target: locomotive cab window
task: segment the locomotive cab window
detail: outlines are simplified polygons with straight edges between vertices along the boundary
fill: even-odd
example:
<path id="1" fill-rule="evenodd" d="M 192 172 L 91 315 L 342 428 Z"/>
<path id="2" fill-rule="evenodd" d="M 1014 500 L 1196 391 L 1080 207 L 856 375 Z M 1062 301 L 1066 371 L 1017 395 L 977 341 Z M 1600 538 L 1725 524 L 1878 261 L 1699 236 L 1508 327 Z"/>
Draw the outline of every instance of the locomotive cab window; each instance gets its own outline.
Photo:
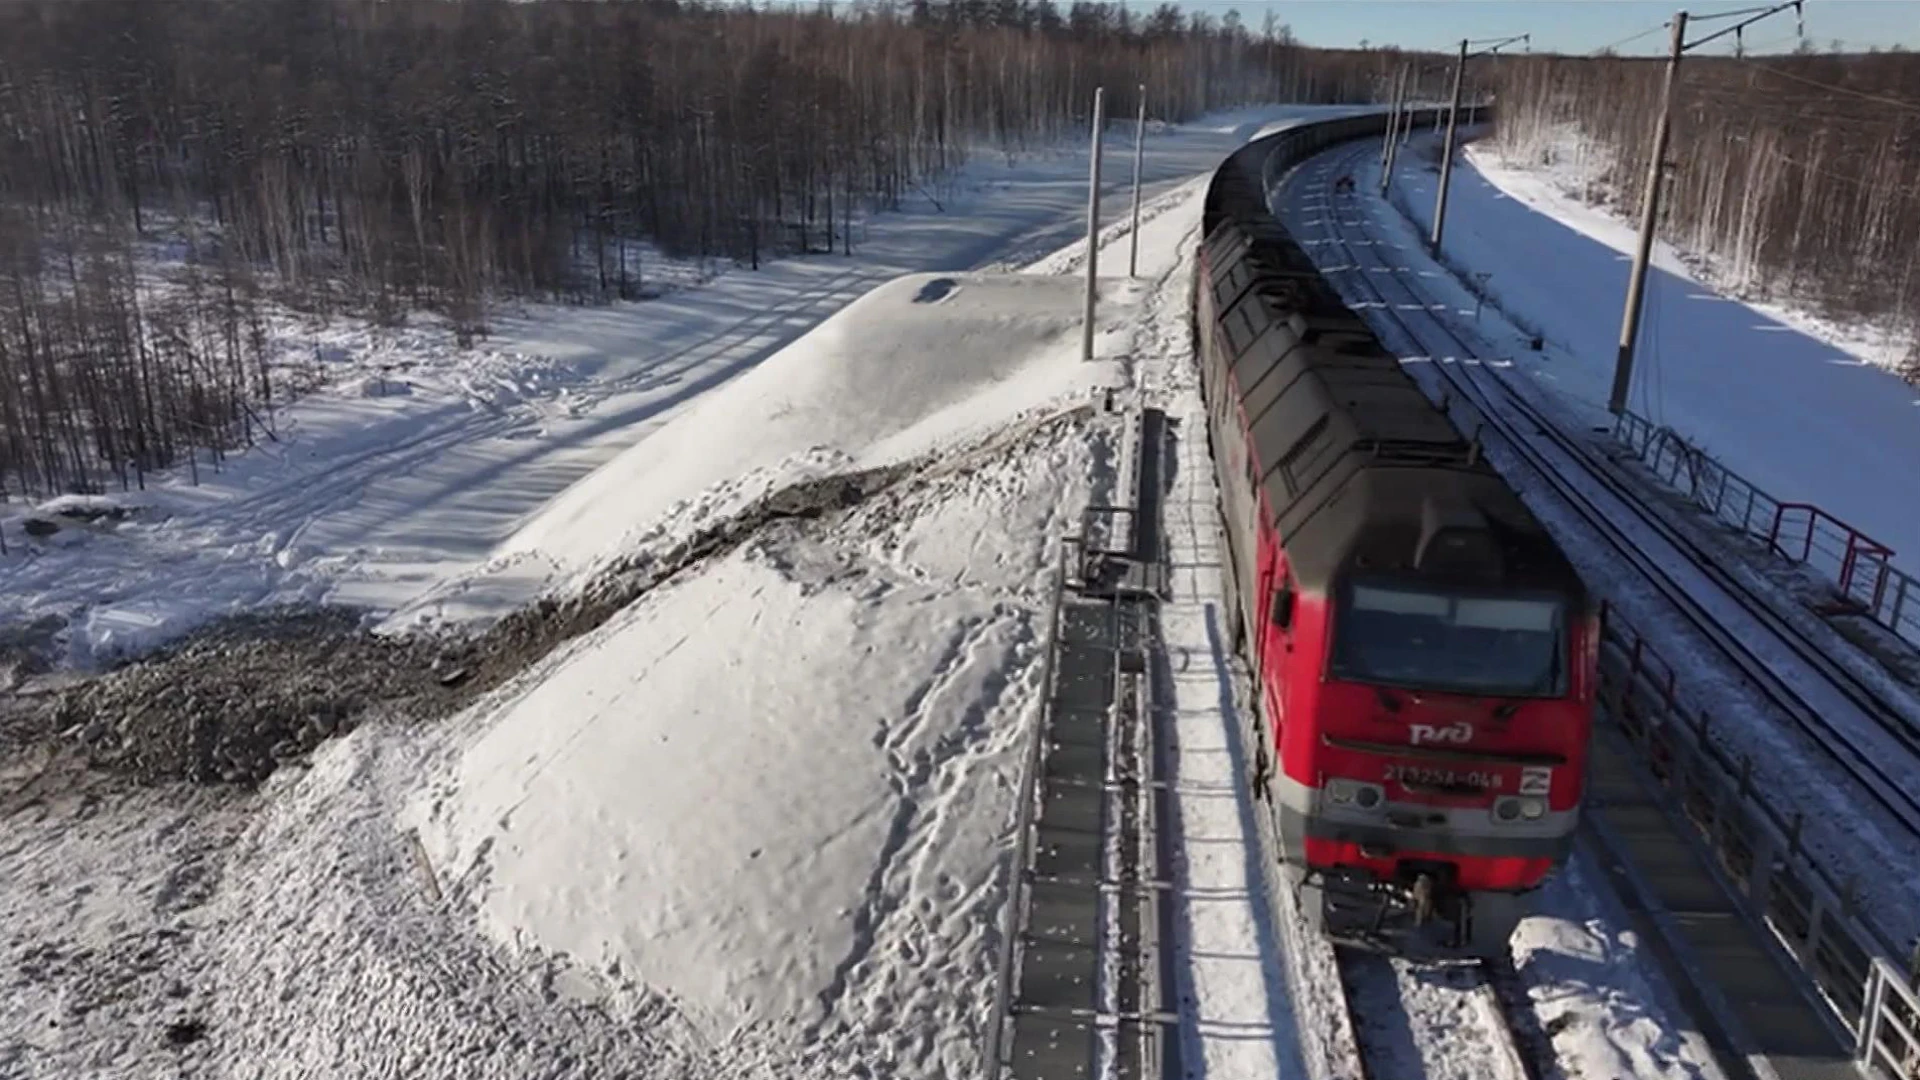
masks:
<path id="1" fill-rule="evenodd" d="M 1431 586 L 1360 580 L 1341 587 L 1335 614 L 1328 676 L 1341 680 L 1447 693 L 1508 697 L 1558 697 L 1566 692 L 1569 640 L 1564 599 L 1550 593 L 1451 591 Z"/>

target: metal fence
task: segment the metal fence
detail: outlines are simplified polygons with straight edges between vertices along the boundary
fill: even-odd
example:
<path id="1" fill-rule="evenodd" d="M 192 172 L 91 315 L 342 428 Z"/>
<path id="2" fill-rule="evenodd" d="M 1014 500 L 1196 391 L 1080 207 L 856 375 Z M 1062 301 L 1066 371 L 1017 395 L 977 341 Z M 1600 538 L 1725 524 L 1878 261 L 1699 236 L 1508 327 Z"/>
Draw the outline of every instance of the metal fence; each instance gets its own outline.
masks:
<path id="1" fill-rule="evenodd" d="M 1761 543 L 1782 558 L 1818 572 L 1837 587 L 1842 601 L 1835 610 L 1865 615 L 1909 643 L 1920 647 L 1920 586 L 1913 577 L 1891 565 L 1892 550 L 1811 504 L 1779 501 L 1667 428 L 1625 411 L 1615 421 L 1612 435 L 1658 478 L 1718 520 Z"/>
<path id="2" fill-rule="evenodd" d="M 1616 611 L 1606 612 L 1600 659 L 1602 709 L 1605 719 L 1617 725 L 1638 752 L 1638 756 L 1714 854 L 1739 906 L 1770 929 L 1857 1041 L 1857 1058 L 1888 1080 L 1920 1080 L 1920 1058 L 1915 1055 L 1916 1012 L 1913 986 L 1920 982 L 1920 952 L 1899 946 L 1861 917 L 1854 882 L 1840 880 L 1810 859 L 1800 844 L 1800 817 L 1784 817 L 1755 796 L 1750 759 L 1730 754 L 1708 737 L 1711 721 L 1707 713 L 1682 707 L 1675 695 L 1677 674 Z M 1894 963 L 1895 956 L 1905 960 L 1905 973 Z"/>
<path id="3" fill-rule="evenodd" d="M 1868 987 L 1868 1002 L 1864 1022 L 1857 1032 L 1855 1052 L 1856 1060 L 1870 1077 L 1885 1077 L 1906 1080 L 1920 1075 L 1920 997 L 1912 983 L 1890 964 L 1876 959 Z"/>

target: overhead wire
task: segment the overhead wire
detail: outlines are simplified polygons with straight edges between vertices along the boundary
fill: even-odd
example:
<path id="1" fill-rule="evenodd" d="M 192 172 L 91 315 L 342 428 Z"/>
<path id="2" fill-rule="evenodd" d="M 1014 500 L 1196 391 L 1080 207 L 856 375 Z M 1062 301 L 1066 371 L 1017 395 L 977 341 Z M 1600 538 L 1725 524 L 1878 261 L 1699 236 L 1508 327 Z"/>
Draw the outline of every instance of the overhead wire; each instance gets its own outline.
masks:
<path id="1" fill-rule="evenodd" d="M 1762 5 L 1730 11 L 1694 14 L 1690 13 L 1688 17 L 1690 22 L 1698 23 L 1753 14 L 1765 13 L 1776 9 L 1776 5 Z"/>
<path id="2" fill-rule="evenodd" d="M 1902 109 L 1920 115 L 1920 103 L 1876 94 L 1818 80 L 1765 64 L 1749 60 L 1747 64 L 1762 71 L 1799 83 Z"/>
<path id="3" fill-rule="evenodd" d="M 1663 22 L 1657 26 L 1652 27 L 1595 49 L 1590 55 L 1597 57 L 1616 48 L 1626 45 L 1671 27 L 1671 22 Z"/>

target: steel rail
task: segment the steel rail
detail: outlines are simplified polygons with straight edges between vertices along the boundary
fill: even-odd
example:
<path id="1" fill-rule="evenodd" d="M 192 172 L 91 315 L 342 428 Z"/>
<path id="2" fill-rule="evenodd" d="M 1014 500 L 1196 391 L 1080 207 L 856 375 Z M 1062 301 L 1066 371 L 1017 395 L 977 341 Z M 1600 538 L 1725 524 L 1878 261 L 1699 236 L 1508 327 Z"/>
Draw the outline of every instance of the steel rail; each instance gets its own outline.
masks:
<path id="1" fill-rule="evenodd" d="M 1391 995 L 1407 1023 L 1411 1049 L 1417 1054 L 1422 1046 L 1412 1028 L 1420 1015 L 1419 1000 L 1455 994 L 1469 998 L 1468 1007 L 1480 1015 L 1480 1032 L 1451 1031 L 1450 1056 L 1456 1056 L 1460 1046 L 1476 1046 L 1482 1054 L 1471 1063 L 1449 1062 L 1452 1067 L 1469 1070 L 1474 1080 L 1540 1080 L 1558 1073 L 1550 1040 L 1543 1037 L 1530 1000 L 1510 967 L 1496 962 L 1478 962 L 1423 969 L 1418 975 L 1400 970 L 1399 961 L 1386 955 L 1339 945 L 1335 949 L 1336 967 L 1357 1049 L 1360 1080 L 1390 1080 L 1417 1064 L 1404 1061 L 1405 1048 L 1391 1045 L 1378 1029 L 1394 1022 L 1393 1009 L 1383 1009 L 1380 1002 L 1361 998 L 1363 993 Z M 1467 1010 L 1449 1009 L 1450 1019 Z"/>
<path id="2" fill-rule="evenodd" d="M 1674 572 L 1633 542 L 1616 515 L 1606 513 L 1592 494 L 1553 465 L 1539 439 L 1523 436 L 1515 419 L 1504 412 L 1484 381 L 1461 367 L 1435 361 L 1442 378 L 1497 430 L 1526 464 L 1544 477 L 1555 492 L 1738 668 L 1746 680 L 1860 783 L 1882 807 L 1913 835 L 1920 835 L 1920 794 L 1903 785 L 1893 773 L 1911 776 L 1920 757 L 1920 732 L 1874 689 L 1836 663 L 1768 603 L 1741 585 L 1699 542 L 1686 535 L 1555 422 L 1493 368 L 1491 381 L 1501 398 L 1585 475 L 1623 506 L 1800 661 L 1803 667 L 1909 752 L 1910 760 L 1891 767 L 1806 699 L 1749 644 L 1714 617 L 1697 595 L 1678 581 Z M 1481 360 L 1480 351 L 1430 309 L 1428 300 L 1403 278 L 1401 270 L 1375 258 L 1384 275 L 1367 270 L 1330 196 L 1326 215 L 1329 239 L 1341 247 L 1359 272 L 1353 274 L 1413 345 L 1431 352 L 1421 331 L 1388 297 L 1376 278 L 1386 275 L 1467 360 Z M 1378 239 L 1363 222 L 1358 228 L 1370 247 Z"/>

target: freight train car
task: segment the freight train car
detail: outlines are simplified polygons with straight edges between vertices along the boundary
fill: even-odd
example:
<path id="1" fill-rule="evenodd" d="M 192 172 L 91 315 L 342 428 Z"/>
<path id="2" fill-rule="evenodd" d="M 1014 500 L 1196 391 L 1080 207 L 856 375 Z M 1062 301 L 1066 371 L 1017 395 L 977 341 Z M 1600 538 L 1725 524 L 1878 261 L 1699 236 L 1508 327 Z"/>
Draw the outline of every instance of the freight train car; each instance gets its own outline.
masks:
<path id="1" fill-rule="evenodd" d="M 1227 543 L 1235 644 L 1255 674 L 1258 738 L 1252 780 L 1272 812 L 1288 877 L 1309 920 L 1334 939 L 1420 955 L 1492 956 L 1502 952 L 1531 895 L 1568 852 L 1582 797 L 1596 679 L 1598 617 L 1574 569 L 1520 499 L 1315 270 L 1312 261 L 1269 211 L 1268 192 L 1284 170 L 1327 144 L 1382 131 L 1377 117 L 1298 128 L 1251 144 L 1224 165 L 1209 190 L 1191 312 Z"/>

